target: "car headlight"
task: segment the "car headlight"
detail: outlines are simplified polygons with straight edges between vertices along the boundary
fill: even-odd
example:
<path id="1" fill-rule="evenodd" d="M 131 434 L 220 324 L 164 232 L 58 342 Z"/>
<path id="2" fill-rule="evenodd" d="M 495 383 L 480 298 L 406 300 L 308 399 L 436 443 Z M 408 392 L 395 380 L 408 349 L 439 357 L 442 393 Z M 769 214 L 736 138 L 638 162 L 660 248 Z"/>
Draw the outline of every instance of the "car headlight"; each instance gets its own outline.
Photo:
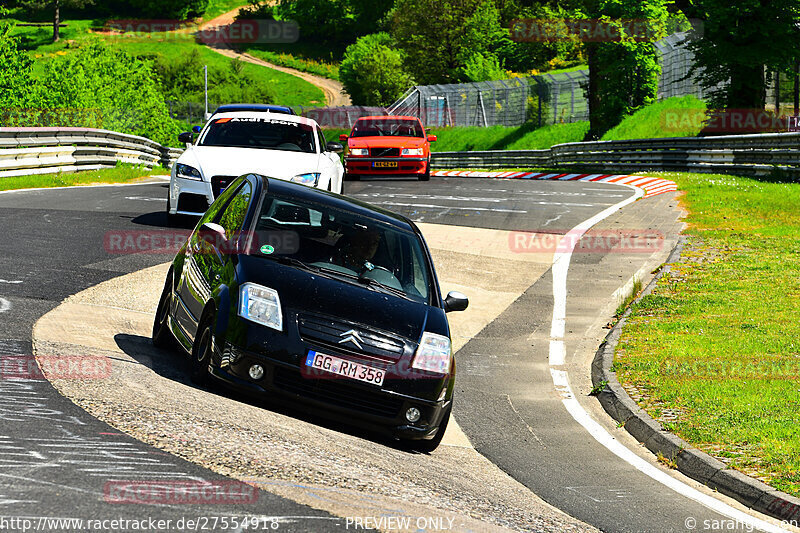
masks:
<path id="1" fill-rule="evenodd" d="M 413 368 L 442 374 L 446 374 L 450 371 L 451 357 L 451 342 L 449 338 L 441 335 L 425 332 L 422 337 L 420 344 L 415 354 L 412 366 Z"/>
<path id="2" fill-rule="evenodd" d="M 282 315 L 280 301 L 278 294 L 275 290 L 270 288 L 251 283 L 245 283 L 240 287 L 239 316 L 246 319 L 282 332 Z"/>
<path id="3" fill-rule="evenodd" d="M 357 156 L 367 156 L 368 154 L 368 149 L 366 148 L 351 148 L 349 152 L 350 152 L 350 155 Z"/>
<path id="4" fill-rule="evenodd" d="M 305 185 L 314 187 L 318 184 L 321 174 L 322 173 L 305 173 L 292 177 L 290 181 L 297 183 L 300 183 Z"/>
<path id="5" fill-rule="evenodd" d="M 197 169 L 188 165 L 178 163 L 176 166 L 176 174 L 178 177 L 190 179 L 200 180 L 202 179 L 201 174 Z"/>
<path id="6" fill-rule="evenodd" d="M 402 150 L 401 155 L 406 156 L 422 156 L 424 152 L 422 148 L 405 148 L 403 149 Z"/>

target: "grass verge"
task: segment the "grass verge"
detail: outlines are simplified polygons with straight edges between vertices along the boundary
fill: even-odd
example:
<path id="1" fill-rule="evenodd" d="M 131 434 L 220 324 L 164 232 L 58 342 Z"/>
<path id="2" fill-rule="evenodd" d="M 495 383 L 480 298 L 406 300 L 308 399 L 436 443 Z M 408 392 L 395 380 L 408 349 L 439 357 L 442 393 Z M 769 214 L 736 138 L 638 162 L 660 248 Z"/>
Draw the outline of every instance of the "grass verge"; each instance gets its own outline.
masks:
<path id="1" fill-rule="evenodd" d="M 601 140 L 614 140 L 677 137 L 692 137 L 697 135 L 703 127 L 702 120 L 705 115 L 706 103 L 693 96 L 668 98 L 650 105 L 625 118 L 616 126 L 604 134 Z"/>
<path id="2" fill-rule="evenodd" d="M 723 175 L 666 173 L 658 175 L 676 181 L 689 214 L 689 242 L 681 259 L 657 285 L 653 292 L 634 305 L 618 346 L 614 365 L 620 382 L 649 414 L 688 442 L 737 469 L 790 494 L 800 496 L 800 323 L 800 211 L 800 184 L 771 182 Z"/>
<path id="3" fill-rule="evenodd" d="M 41 175 L 32 175 L 0 178 L 0 190 L 11 190 L 33 188 L 47 188 L 80 185 L 106 184 L 117 183 L 130 183 L 154 175 L 168 175 L 169 171 L 160 167 L 155 167 L 151 170 L 144 167 L 125 164 L 121 164 L 116 167 L 91 171 L 81 171 L 70 173 L 64 173 Z"/>

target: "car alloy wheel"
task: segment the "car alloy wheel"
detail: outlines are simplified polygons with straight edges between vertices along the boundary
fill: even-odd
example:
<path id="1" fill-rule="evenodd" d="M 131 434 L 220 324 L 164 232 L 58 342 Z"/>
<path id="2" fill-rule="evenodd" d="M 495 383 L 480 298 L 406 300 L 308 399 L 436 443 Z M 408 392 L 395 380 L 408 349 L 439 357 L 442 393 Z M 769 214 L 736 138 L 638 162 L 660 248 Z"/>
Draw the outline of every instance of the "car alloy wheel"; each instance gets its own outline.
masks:
<path id="1" fill-rule="evenodd" d="M 215 341 L 213 330 L 213 315 L 209 314 L 202 322 L 194 342 L 192 351 L 190 377 L 192 382 L 198 385 L 202 386 L 207 384 L 209 375 L 208 370 L 209 363 L 211 362 Z"/>

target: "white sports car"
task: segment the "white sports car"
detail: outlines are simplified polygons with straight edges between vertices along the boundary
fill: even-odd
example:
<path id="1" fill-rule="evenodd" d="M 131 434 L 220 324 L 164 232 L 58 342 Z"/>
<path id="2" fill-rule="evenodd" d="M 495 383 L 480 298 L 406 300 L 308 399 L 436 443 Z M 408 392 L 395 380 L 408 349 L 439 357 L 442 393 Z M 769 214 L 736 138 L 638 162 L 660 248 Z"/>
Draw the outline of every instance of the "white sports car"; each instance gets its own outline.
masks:
<path id="1" fill-rule="evenodd" d="M 238 176 L 249 173 L 255 173 L 295 182 L 341 194 L 344 169 L 339 156 L 342 149 L 341 143 L 327 143 L 319 126 L 314 120 L 294 115 L 260 111 L 237 111 L 215 113 L 199 133 L 196 143 L 190 145 L 172 167 L 166 216 L 171 220 L 177 215 L 202 215 L 218 195 Z M 192 142 L 192 134 L 187 132 L 178 137 L 185 142 Z"/>

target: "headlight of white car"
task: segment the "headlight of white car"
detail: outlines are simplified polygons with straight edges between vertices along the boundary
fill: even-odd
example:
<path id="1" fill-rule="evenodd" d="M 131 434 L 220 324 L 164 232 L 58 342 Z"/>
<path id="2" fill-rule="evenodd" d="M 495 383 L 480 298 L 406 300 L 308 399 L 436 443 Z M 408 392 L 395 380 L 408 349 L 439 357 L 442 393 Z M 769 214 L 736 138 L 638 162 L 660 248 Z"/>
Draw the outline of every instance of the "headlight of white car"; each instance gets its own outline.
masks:
<path id="1" fill-rule="evenodd" d="M 451 342 L 449 338 L 441 335 L 425 332 L 422 337 L 420 344 L 416 352 L 412 365 L 413 368 L 443 374 L 449 373 L 451 362 Z"/>
<path id="2" fill-rule="evenodd" d="M 354 148 L 350 149 L 350 155 L 355 156 L 367 156 L 368 154 L 368 149 L 366 148 Z"/>
<path id="3" fill-rule="evenodd" d="M 321 174 L 322 173 L 305 173 L 292 177 L 291 180 L 293 182 L 300 183 L 305 185 L 314 187 L 318 184 Z"/>
<path id="4" fill-rule="evenodd" d="M 406 156 L 422 156 L 424 152 L 423 148 L 405 148 L 403 149 L 402 150 L 401 155 Z"/>
<path id="5" fill-rule="evenodd" d="M 239 316 L 270 328 L 282 331 L 282 314 L 280 300 L 277 291 L 270 288 L 251 283 L 245 283 L 240 287 Z"/>
<path id="6" fill-rule="evenodd" d="M 176 175 L 179 177 L 189 179 L 200 180 L 202 179 L 201 174 L 196 168 L 184 164 L 178 163 L 176 166 Z"/>

